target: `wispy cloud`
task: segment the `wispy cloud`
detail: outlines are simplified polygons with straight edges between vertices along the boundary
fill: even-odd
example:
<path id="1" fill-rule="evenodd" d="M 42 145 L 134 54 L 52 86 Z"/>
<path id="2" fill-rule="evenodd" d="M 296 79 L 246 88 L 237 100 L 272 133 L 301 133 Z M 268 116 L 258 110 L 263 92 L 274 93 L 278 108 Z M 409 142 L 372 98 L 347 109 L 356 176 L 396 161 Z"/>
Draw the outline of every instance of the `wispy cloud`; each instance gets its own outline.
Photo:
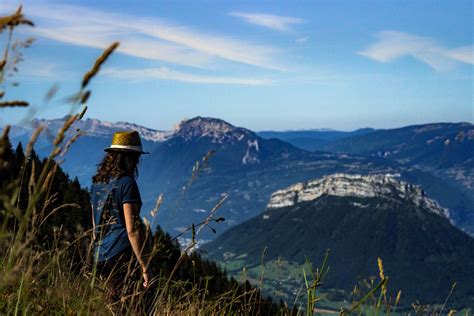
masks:
<path id="1" fill-rule="evenodd" d="M 56 4 L 52 5 L 40 5 L 32 3 L 28 5 L 28 16 L 34 19 L 37 25 L 33 31 L 36 35 L 69 44 L 93 47 L 103 47 L 115 40 L 121 40 L 122 44 L 118 51 L 124 54 L 147 59 L 163 61 L 176 64 L 201 68 L 206 68 L 217 59 L 241 63 L 267 69 L 280 70 L 285 70 L 276 60 L 276 56 L 279 50 L 271 46 L 257 44 L 235 39 L 231 36 L 212 34 L 189 27 L 157 18 L 139 18 L 125 14 L 116 14 L 78 6 Z M 11 10 L 15 6 L 6 4 L 1 11 Z"/>
<path id="2" fill-rule="evenodd" d="M 377 34 L 378 41 L 359 53 L 359 54 L 380 62 L 386 62 L 406 56 L 411 56 L 430 66 L 432 68 L 438 71 L 446 70 L 452 67 L 456 61 L 473 64 L 472 46 L 450 49 L 443 46 L 433 39 L 396 31 L 384 31 Z"/>
<path id="3" fill-rule="evenodd" d="M 296 39 L 295 42 L 300 44 L 307 43 L 309 41 L 309 37 L 307 36 L 303 37 L 301 37 Z"/>
<path id="4" fill-rule="evenodd" d="M 25 77 L 23 78 L 48 79 L 52 79 L 57 78 L 58 74 L 59 74 L 58 67 L 57 65 L 49 63 L 45 64 L 35 63 L 37 64 L 29 63 L 28 66 L 23 68 L 26 69 L 20 72 L 20 76 Z"/>
<path id="5" fill-rule="evenodd" d="M 13 80 L 20 80 L 21 82 L 30 81 L 53 81 L 59 78 L 63 80 L 68 80 L 74 78 L 74 73 L 68 70 L 65 65 L 54 62 L 45 58 L 35 58 L 30 57 L 21 62 L 16 65 L 18 72 L 15 73 L 13 78 L 19 78 Z"/>
<path id="6" fill-rule="evenodd" d="M 461 47 L 454 49 L 452 49 L 447 52 L 448 56 L 454 59 L 465 63 L 474 64 L 474 46 L 469 46 Z"/>
<path id="7" fill-rule="evenodd" d="M 108 68 L 103 70 L 102 74 L 111 77 L 136 81 L 148 80 L 153 79 L 178 81 L 188 83 L 211 84 L 238 85 L 268 85 L 272 83 L 272 80 L 266 79 L 249 78 L 214 76 L 199 75 L 177 71 L 164 67 L 157 68 L 131 69 Z"/>
<path id="8" fill-rule="evenodd" d="M 248 23 L 257 25 L 265 27 L 271 29 L 279 31 L 290 31 L 294 25 L 301 24 L 305 22 L 303 19 L 295 17 L 274 15 L 269 14 L 255 13 L 234 12 L 230 12 L 229 15 L 237 17 L 243 20 Z"/>
<path id="9" fill-rule="evenodd" d="M 141 38 L 138 36 L 134 38 L 123 35 L 114 35 L 114 32 L 109 32 L 103 28 L 96 26 L 93 30 L 88 28 L 84 28 L 80 26 L 58 27 L 39 27 L 33 31 L 34 35 L 65 43 L 82 46 L 98 48 L 102 49 L 111 43 L 114 39 L 122 42 L 118 52 L 131 56 L 153 60 L 160 61 L 199 68 L 205 68 L 211 63 L 211 56 L 198 52 L 185 49 L 176 45 Z"/>

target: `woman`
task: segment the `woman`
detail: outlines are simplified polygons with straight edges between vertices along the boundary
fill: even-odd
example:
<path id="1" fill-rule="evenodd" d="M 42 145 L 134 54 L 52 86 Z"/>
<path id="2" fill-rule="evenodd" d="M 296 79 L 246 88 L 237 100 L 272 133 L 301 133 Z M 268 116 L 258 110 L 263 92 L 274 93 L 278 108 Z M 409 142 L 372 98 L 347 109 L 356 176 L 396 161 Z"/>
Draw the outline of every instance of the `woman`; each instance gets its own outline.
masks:
<path id="1" fill-rule="evenodd" d="M 140 219 L 140 210 L 142 203 L 138 187 L 135 179 L 138 175 L 138 162 L 141 154 L 147 154 L 142 149 L 142 145 L 138 132 L 132 131 L 130 132 L 118 132 L 113 135 L 112 145 L 104 150 L 108 152 L 98 166 L 96 175 L 92 177 L 93 183 L 91 192 L 92 214 L 94 232 L 95 260 L 97 264 L 97 272 L 106 279 L 110 297 L 113 301 L 119 299 L 121 295 L 128 292 L 126 280 L 130 279 L 132 269 L 130 264 L 134 256 L 141 267 L 144 287 L 149 286 L 151 276 L 147 268 L 147 263 L 144 255 L 145 241 L 145 236 Z"/>

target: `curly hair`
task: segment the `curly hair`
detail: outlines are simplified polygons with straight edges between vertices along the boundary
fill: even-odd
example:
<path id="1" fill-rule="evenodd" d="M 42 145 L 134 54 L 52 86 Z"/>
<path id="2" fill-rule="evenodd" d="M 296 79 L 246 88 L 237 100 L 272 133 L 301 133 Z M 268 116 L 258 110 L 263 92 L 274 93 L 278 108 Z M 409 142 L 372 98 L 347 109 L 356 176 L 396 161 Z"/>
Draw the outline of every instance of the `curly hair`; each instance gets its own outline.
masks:
<path id="1" fill-rule="evenodd" d="M 97 182 L 108 183 L 111 178 L 119 178 L 123 176 L 131 176 L 137 178 L 138 176 L 138 166 L 140 154 L 131 152 L 108 152 L 97 166 L 97 172 L 92 178 L 93 183 L 99 183 Z"/>

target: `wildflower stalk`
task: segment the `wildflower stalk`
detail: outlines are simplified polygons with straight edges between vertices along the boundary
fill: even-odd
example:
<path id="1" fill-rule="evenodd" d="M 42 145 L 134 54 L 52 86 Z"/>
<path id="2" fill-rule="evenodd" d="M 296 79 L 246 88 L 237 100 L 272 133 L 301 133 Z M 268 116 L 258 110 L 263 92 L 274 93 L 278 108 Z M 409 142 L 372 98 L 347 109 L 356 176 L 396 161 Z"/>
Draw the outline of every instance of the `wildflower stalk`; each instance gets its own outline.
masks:
<path id="1" fill-rule="evenodd" d="M 328 261 L 330 251 L 327 249 L 321 266 L 316 269 L 316 271 L 313 271 L 312 266 L 308 258 L 306 258 L 306 263 L 308 267 L 312 280 L 310 281 L 305 269 L 303 267 L 303 275 L 305 282 L 307 298 L 306 307 L 306 315 L 308 316 L 313 315 L 314 310 L 316 302 L 319 300 L 316 295 L 317 288 L 322 285 L 322 281 L 326 276 L 329 271 L 329 267 L 327 265 L 327 259 Z"/>
<path id="2" fill-rule="evenodd" d="M 358 308 L 364 303 L 371 297 L 380 289 L 385 285 L 386 285 L 387 280 L 388 279 L 384 278 L 361 299 L 357 302 L 352 305 L 350 309 L 346 310 L 343 309 L 340 313 L 340 316 L 348 315 L 352 312 Z"/>

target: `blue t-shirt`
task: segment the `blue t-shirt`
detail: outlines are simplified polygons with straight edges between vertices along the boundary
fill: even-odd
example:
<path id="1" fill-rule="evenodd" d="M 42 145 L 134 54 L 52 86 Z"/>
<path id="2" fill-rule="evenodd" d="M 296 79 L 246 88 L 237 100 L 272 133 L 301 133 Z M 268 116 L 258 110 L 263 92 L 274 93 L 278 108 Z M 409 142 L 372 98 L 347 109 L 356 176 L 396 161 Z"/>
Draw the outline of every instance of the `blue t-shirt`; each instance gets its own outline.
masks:
<path id="1" fill-rule="evenodd" d="M 112 179 L 108 183 L 93 183 L 91 190 L 91 201 L 93 209 L 95 226 L 94 233 L 96 237 L 95 247 L 96 255 L 95 257 L 98 262 L 108 260 L 122 251 L 131 246 L 128 237 L 125 223 L 123 207 L 123 203 L 136 203 L 141 207 L 142 203 L 137 184 L 134 178 L 130 176 L 123 176 L 117 179 Z"/>

